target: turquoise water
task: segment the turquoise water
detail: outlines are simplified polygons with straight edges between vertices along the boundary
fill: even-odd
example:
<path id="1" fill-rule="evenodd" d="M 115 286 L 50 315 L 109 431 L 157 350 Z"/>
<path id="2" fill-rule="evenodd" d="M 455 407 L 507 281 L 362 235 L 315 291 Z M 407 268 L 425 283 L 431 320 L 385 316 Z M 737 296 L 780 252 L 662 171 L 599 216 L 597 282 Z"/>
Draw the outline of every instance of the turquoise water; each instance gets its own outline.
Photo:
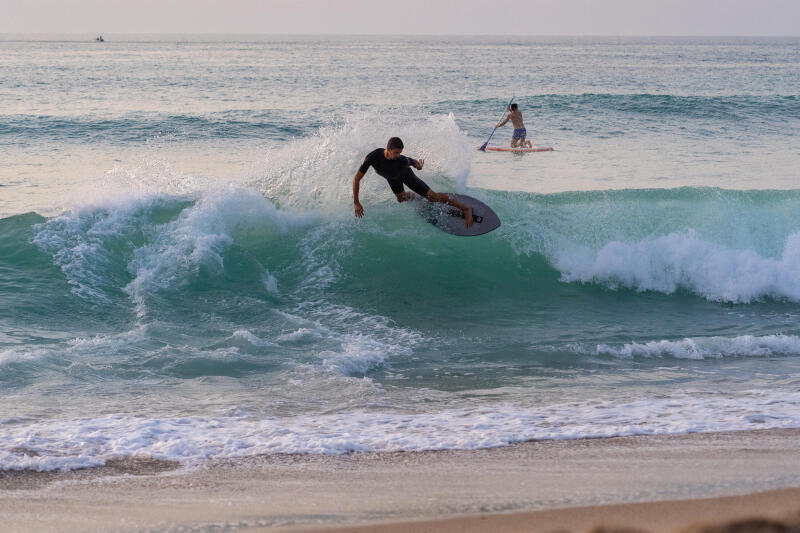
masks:
<path id="1" fill-rule="evenodd" d="M 209 458 L 285 452 L 319 453 L 487 447 L 521 440 L 800 427 L 800 190 L 796 189 L 800 156 L 800 40 L 794 39 L 383 38 L 138 36 L 98 43 L 52 37 L 0 39 L 0 152 L 0 454 L 0 467 L 50 469 L 102 464 L 108 457 L 142 454 L 194 463 Z M 492 206 L 504 222 L 499 230 L 478 238 L 454 238 L 425 223 L 411 206 L 395 203 L 384 181 L 370 172 L 361 191 L 366 218 L 352 217 L 351 178 L 364 155 L 394 134 L 404 138 L 407 154 L 427 160 L 421 175 L 435 190 L 467 192 Z M 534 143 L 557 151 L 525 155 L 478 152 L 510 95 L 515 93 Z M 492 143 L 507 144 L 511 129 L 498 130 Z"/>

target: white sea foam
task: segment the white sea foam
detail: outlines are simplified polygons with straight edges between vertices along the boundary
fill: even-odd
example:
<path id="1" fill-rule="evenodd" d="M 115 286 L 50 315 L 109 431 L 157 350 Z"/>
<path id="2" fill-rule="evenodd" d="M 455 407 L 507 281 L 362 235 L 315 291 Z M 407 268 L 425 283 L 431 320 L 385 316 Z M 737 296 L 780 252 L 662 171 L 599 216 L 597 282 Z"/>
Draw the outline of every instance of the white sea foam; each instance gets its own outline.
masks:
<path id="1" fill-rule="evenodd" d="M 410 355 L 415 347 L 424 342 L 432 343 L 434 339 L 427 339 L 419 332 L 397 326 L 385 317 L 362 313 L 347 306 L 328 304 L 307 311 L 307 315 L 320 320 L 324 317 L 340 330 L 335 337 L 340 341 L 340 348 L 336 350 L 328 350 L 320 353 L 325 366 L 334 372 L 346 375 L 362 373 L 385 362 L 388 357 Z"/>
<path id="2" fill-rule="evenodd" d="M 120 415 L 86 419 L 22 421 L 11 425 L 0 425 L 0 468 L 11 469 L 27 468 L 40 470 L 67 469 L 101 464 L 110 457 L 143 455 L 191 463 L 206 459 L 280 453 L 340 454 L 355 451 L 405 451 L 484 448 L 535 439 L 566 439 L 800 427 L 800 395 L 797 391 L 753 390 L 736 395 L 676 393 L 670 396 L 642 400 L 584 401 L 522 408 L 506 404 L 473 406 L 421 414 L 354 411 L 345 413 L 281 418 L 255 419 L 244 416 L 210 417 L 149 418 Z"/>
<path id="3" fill-rule="evenodd" d="M 115 334 L 105 335 L 98 335 L 90 337 L 78 337 L 68 341 L 68 351 L 74 351 L 100 349 L 107 353 L 116 354 L 124 351 L 135 343 L 147 340 L 149 331 L 152 327 L 146 323 L 142 325 L 138 325 L 132 329 Z"/>
<path id="4" fill-rule="evenodd" d="M 261 347 L 274 345 L 274 343 L 264 339 L 260 338 L 249 331 L 244 329 L 242 329 L 234 332 L 231 337 L 245 340 L 248 343 L 254 346 Z"/>
<path id="5" fill-rule="evenodd" d="M 368 335 L 351 334 L 345 336 L 341 343 L 341 347 L 338 351 L 328 350 L 322 351 L 319 355 L 323 360 L 323 364 L 333 372 L 343 375 L 348 375 L 366 372 L 370 369 L 383 363 L 388 355 L 409 354 L 412 350 L 408 347 L 388 344 Z"/>
<path id="6" fill-rule="evenodd" d="M 132 260 L 128 267 L 135 277 L 124 289 L 136 302 L 140 313 L 144 313 L 144 300 L 148 294 L 167 288 L 178 288 L 189 281 L 199 268 L 204 268 L 213 275 L 219 275 L 223 268 L 222 252 L 234 243 L 233 233 L 238 230 L 257 230 L 270 226 L 286 230 L 290 226 L 307 223 L 315 218 L 280 212 L 256 191 L 236 186 L 228 186 L 215 191 L 208 191 L 193 205 L 182 211 L 176 220 L 165 225 L 148 245 L 136 249 Z M 277 292 L 278 280 L 265 270 L 261 273 L 267 289 L 273 293 Z"/>
<path id="7" fill-rule="evenodd" d="M 0 350 L 0 365 L 16 362 L 27 362 L 50 359 L 62 359 L 66 356 L 70 356 L 101 352 L 105 354 L 116 354 L 125 352 L 138 342 L 146 340 L 149 326 L 141 325 L 130 330 L 115 334 L 93 336 L 89 337 L 76 337 L 64 343 L 43 344 L 23 346 Z"/>
<path id="8" fill-rule="evenodd" d="M 116 206 L 112 209 L 95 210 L 93 206 L 84 209 L 68 212 L 53 218 L 37 227 L 34 242 L 43 250 L 53 255 L 54 262 L 62 271 L 73 288 L 72 292 L 78 296 L 90 300 L 110 301 L 107 291 L 109 287 L 109 276 L 104 273 L 113 263 L 113 253 L 106 244 L 109 236 L 119 236 L 125 231 L 130 231 L 135 225 L 136 212 L 153 202 L 153 198 L 141 198 L 135 201 Z"/>
<path id="9" fill-rule="evenodd" d="M 597 354 L 608 354 L 620 357 L 630 358 L 639 357 L 657 357 L 666 356 L 684 359 L 697 359 L 732 357 L 758 357 L 792 355 L 800 355 L 800 337 L 789 335 L 774 335 L 760 336 L 744 335 L 735 337 L 722 337 L 718 336 L 708 337 L 685 338 L 680 340 L 660 340 L 641 343 L 634 342 L 616 346 L 600 344 L 593 351 Z"/>
<path id="10" fill-rule="evenodd" d="M 671 294 L 679 290 L 686 290 L 710 300 L 743 303 L 766 298 L 800 301 L 800 233 L 793 233 L 787 239 L 781 256 L 775 259 L 762 256 L 750 249 L 736 249 L 709 241 L 693 230 L 632 242 L 610 241 L 596 250 L 583 246 L 565 246 L 553 252 L 553 264 L 562 274 L 562 281 L 599 283 L 611 288 L 626 287 L 641 291 L 654 291 Z"/>
<path id="11" fill-rule="evenodd" d="M 330 330 L 324 333 L 319 328 L 311 329 L 304 327 L 296 330 L 290 333 L 283 334 L 276 337 L 276 341 L 283 343 L 290 343 L 301 342 L 310 339 L 314 340 L 322 337 L 326 333 L 330 333 Z"/>
<path id="12" fill-rule="evenodd" d="M 364 373 L 384 363 L 388 357 L 409 355 L 425 338 L 418 332 L 394 325 L 385 317 L 361 313 L 347 306 L 330 304 L 323 301 L 313 304 L 309 302 L 302 306 L 303 319 L 295 315 L 285 315 L 302 326 L 288 333 L 282 334 L 276 337 L 276 342 L 286 345 L 323 342 L 331 347 L 321 350 L 318 354 L 323 366 L 333 374 L 345 376 Z"/>
<path id="13" fill-rule="evenodd" d="M 11 363 L 36 360 L 46 357 L 51 354 L 50 350 L 41 348 L 19 347 L 0 350 L 0 366 Z"/>

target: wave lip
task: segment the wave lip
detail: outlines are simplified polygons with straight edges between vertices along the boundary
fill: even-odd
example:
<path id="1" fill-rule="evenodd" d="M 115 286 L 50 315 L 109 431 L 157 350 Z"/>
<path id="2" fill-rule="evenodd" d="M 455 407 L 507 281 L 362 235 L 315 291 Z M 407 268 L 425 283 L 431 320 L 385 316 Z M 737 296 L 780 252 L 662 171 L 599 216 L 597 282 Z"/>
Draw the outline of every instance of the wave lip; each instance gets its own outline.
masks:
<path id="1" fill-rule="evenodd" d="M 25 228 L 21 220 L 6 224 L 17 240 L 32 227 L 39 260 L 53 263 L 63 273 L 67 289 L 85 305 L 100 304 L 131 309 L 140 319 L 153 310 L 153 300 L 165 294 L 176 299 L 192 297 L 198 288 L 223 284 L 225 290 L 242 291 L 240 280 L 258 277 L 259 292 L 283 300 L 334 301 L 336 285 L 352 278 L 360 263 L 384 273 L 386 269 L 375 257 L 401 250 L 401 238 L 416 244 L 388 267 L 393 268 L 430 263 L 426 234 L 418 230 L 420 222 L 405 205 L 384 206 L 367 221 L 354 221 L 347 207 L 333 214 L 315 211 L 321 193 L 334 185 L 329 179 L 322 190 L 306 187 L 295 199 L 300 205 L 278 206 L 259 191 L 245 186 L 213 187 L 179 195 L 148 191 L 78 208 Z M 476 262 L 490 258 L 519 283 L 583 283 L 667 294 L 685 292 L 713 301 L 745 304 L 765 300 L 800 302 L 800 197 L 788 191 L 733 191 L 688 189 L 607 191 L 544 195 L 474 191 L 509 222 L 502 231 L 469 245 Z M 316 169 L 303 169 L 303 181 L 316 184 Z M 512 291 L 510 282 L 492 295 L 501 298 Z M 470 269 L 463 268 L 464 287 L 472 285 Z M 437 260 L 437 268 L 453 268 L 449 258 Z M 337 160 L 342 167 L 353 152 L 353 147 Z M 23 273 L 27 266 L 18 261 L 9 266 Z M 276 195 L 288 182 L 274 182 Z M 335 131 L 336 141 L 346 144 L 341 131 Z M 385 189 L 379 178 L 372 182 Z M 315 199 L 303 200 L 310 191 Z"/>

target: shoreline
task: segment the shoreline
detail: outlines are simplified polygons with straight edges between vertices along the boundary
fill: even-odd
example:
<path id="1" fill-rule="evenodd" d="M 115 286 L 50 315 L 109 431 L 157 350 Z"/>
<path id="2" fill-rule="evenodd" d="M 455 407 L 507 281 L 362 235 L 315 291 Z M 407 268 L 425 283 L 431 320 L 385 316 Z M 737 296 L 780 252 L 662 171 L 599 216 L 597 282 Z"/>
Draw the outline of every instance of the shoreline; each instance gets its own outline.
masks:
<path id="1" fill-rule="evenodd" d="M 0 471 L 0 522 L 10 531 L 195 531 L 362 531 L 366 532 L 435 531 L 477 531 L 490 523 L 498 531 L 531 531 L 530 520 L 580 529 L 601 517 L 624 513 L 639 517 L 630 527 L 662 523 L 658 515 L 699 516 L 692 506 L 717 509 L 718 522 L 737 517 L 735 512 L 759 509 L 770 498 L 779 503 L 770 516 L 775 519 L 800 509 L 800 430 L 765 430 L 755 431 L 529 442 L 482 450 L 348 454 L 344 456 L 272 455 L 210 461 L 195 469 L 176 468 L 178 464 L 144 458 L 115 460 L 103 467 L 67 472 Z M 725 504 L 730 497 L 739 498 L 735 504 Z M 797 502 L 795 510 L 786 507 Z"/>

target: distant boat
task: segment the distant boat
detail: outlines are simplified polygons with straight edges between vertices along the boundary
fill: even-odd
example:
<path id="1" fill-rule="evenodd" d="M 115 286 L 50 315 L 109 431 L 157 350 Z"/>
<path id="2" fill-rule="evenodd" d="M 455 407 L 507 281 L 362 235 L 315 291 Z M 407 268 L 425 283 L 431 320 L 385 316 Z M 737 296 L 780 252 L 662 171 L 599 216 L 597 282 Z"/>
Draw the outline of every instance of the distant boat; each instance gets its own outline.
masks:
<path id="1" fill-rule="evenodd" d="M 101 34 L 100 36 L 96 37 L 96 41 L 100 42 L 104 42 L 104 40 Z"/>

